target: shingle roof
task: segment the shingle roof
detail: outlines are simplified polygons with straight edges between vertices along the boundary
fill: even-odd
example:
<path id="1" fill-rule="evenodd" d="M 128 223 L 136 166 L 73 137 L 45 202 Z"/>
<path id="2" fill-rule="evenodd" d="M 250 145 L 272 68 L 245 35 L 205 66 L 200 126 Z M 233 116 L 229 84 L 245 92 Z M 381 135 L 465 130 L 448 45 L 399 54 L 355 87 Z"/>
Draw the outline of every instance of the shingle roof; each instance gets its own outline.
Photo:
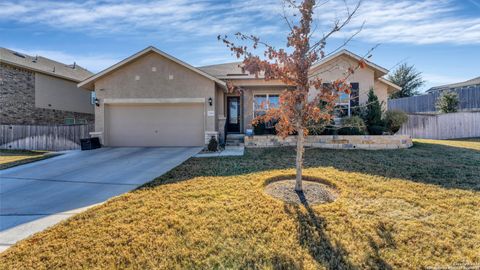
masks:
<path id="1" fill-rule="evenodd" d="M 73 64 L 69 65 L 62 63 L 46 58 L 39 56 L 35 57 L 31 56 L 4 48 L 0 48 L 0 63 L 4 63 L 15 66 L 61 78 L 77 82 L 83 81 L 85 79 L 93 75 L 93 73 L 82 67 Z"/>
<path id="2" fill-rule="evenodd" d="M 428 92 L 432 92 L 436 91 L 441 90 L 456 88 L 460 88 L 468 86 L 480 85 L 480 75 L 479 77 L 473 78 L 473 79 L 462 82 L 444 85 L 433 87 L 426 91 Z"/>
<path id="3" fill-rule="evenodd" d="M 247 72 L 243 73 L 241 68 L 242 62 L 230 62 L 232 63 L 227 63 L 197 67 L 199 69 L 217 78 L 222 79 L 255 79 L 255 75 L 251 75 Z M 263 78 L 263 76 L 259 74 L 259 78 Z"/>
<path id="4" fill-rule="evenodd" d="M 247 73 L 243 73 L 239 66 L 243 62 L 233 62 L 229 63 L 197 67 L 201 70 L 207 73 L 220 79 L 255 79 L 255 76 Z M 312 70 L 341 55 L 346 55 L 359 60 L 363 59 L 368 66 L 375 70 L 378 77 L 380 77 L 388 73 L 388 70 L 369 61 L 345 49 L 320 60 L 311 67 Z M 258 78 L 263 78 L 261 73 Z"/>

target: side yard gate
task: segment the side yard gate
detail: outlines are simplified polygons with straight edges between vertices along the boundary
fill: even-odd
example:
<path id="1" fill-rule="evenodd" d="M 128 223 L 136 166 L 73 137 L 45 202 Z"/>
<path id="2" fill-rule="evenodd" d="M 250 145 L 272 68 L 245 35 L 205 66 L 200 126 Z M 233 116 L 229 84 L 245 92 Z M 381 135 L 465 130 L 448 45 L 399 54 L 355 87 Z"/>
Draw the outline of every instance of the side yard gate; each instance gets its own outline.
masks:
<path id="1" fill-rule="evenodd" d="M 89 133 L 94 129 L 93 125 L 53 125 L 49 126 L 35 125 L 0 125 L 0 149 L 13 149 L 36 150 L 58 151 L 80 149 L 80 139 L 87 138 L 89 137 Z"/>

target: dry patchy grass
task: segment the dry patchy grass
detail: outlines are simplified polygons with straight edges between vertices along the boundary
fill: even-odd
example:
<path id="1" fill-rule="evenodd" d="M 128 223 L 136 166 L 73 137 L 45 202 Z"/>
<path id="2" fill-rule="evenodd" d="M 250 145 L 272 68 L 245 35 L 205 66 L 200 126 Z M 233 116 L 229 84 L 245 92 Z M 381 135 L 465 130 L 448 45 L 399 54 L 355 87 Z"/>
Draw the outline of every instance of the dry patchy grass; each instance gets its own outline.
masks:
<path id="1" fill-rule="evenodd" d="M 286 204 L 264 193 L 264 186 L 270 179 L 293 172 L 294 152 L 291 148 L 247 150 L 245 157 L 192 159 L 139 190 L 118 197 L 19 243 L 0 255 L 0 268 L 8 269 L 99 268 L 226 269 L 408 269 L 432 266 L 444 266 L 460 263 L 480 264 L 480 161 L 479 142 L 471 141 L 467 143 L 471 147 L 463 148 L 450 142 L 416 141 L 412 149 L 393 151 L 343 151 L 312 149 L 306 152 L 306 175 L 322 178 L 336 186 L 339 191 L 339 198 L 330 204 L 304 205 Z"/>
<path id="2" fill-rule="evenodd" d="M 32 162 L 47 158 L 48 157 L 47 152 L 43 151 L 16 150 L 0 150 L 0 170 Z"/>

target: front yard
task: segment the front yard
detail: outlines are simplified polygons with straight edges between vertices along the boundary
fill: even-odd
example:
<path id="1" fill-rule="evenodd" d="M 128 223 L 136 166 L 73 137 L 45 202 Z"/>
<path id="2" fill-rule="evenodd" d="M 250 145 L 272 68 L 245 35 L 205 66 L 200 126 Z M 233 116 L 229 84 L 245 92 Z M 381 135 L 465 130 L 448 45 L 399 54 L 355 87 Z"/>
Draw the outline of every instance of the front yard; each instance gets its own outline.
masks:
<path id="1" fill-rule="evenodd" d="M 17 150 L 0 150 L 0 170 L 36 161 L 49 157 L 48 152 L 42 151 Z"/>
<path id="2" fill-rule="evenodd" d="M 120 196 L 19 243 L 0 255 L 0 269 L 49 268 L 129 268 L 198 269 L 225 268 L 310 269 L 401 268 L 406 269 L 464 264 L 480 265 L 480 140 L 450 141 L 418 140 L 412 149 L 380 151 L 346 151 L 315 149 L 306 150 L 305 175 L 320 177 L 333 184 L 340 190 L 339 198 L 331 204 L 296 206 L 273 199 L 264 193 L 264 184 L 276 176 L 293 173 L 295 154 L 291 148 L 247 150 L 244 157 L 192 159 L 139 190 Z"/>

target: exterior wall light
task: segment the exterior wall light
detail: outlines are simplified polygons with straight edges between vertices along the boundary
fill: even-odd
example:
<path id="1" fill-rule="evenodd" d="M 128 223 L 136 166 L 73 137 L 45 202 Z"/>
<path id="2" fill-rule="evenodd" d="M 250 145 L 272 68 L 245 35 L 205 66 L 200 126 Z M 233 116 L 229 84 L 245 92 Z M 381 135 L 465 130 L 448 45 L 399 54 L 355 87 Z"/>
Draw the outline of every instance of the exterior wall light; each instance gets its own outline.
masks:
<path id="1" fill-rule="evenodd" d="M 95 98 L 95 104 L 98 108 L 100 105 L 100 103 L 98 98 Z"/>
<path id="2" fill-rule="evenodd" d="M 213 100 L 212 97 L 209 97 L 208 101 L 210 106 L 214 105 L 213 104 Z"/>

